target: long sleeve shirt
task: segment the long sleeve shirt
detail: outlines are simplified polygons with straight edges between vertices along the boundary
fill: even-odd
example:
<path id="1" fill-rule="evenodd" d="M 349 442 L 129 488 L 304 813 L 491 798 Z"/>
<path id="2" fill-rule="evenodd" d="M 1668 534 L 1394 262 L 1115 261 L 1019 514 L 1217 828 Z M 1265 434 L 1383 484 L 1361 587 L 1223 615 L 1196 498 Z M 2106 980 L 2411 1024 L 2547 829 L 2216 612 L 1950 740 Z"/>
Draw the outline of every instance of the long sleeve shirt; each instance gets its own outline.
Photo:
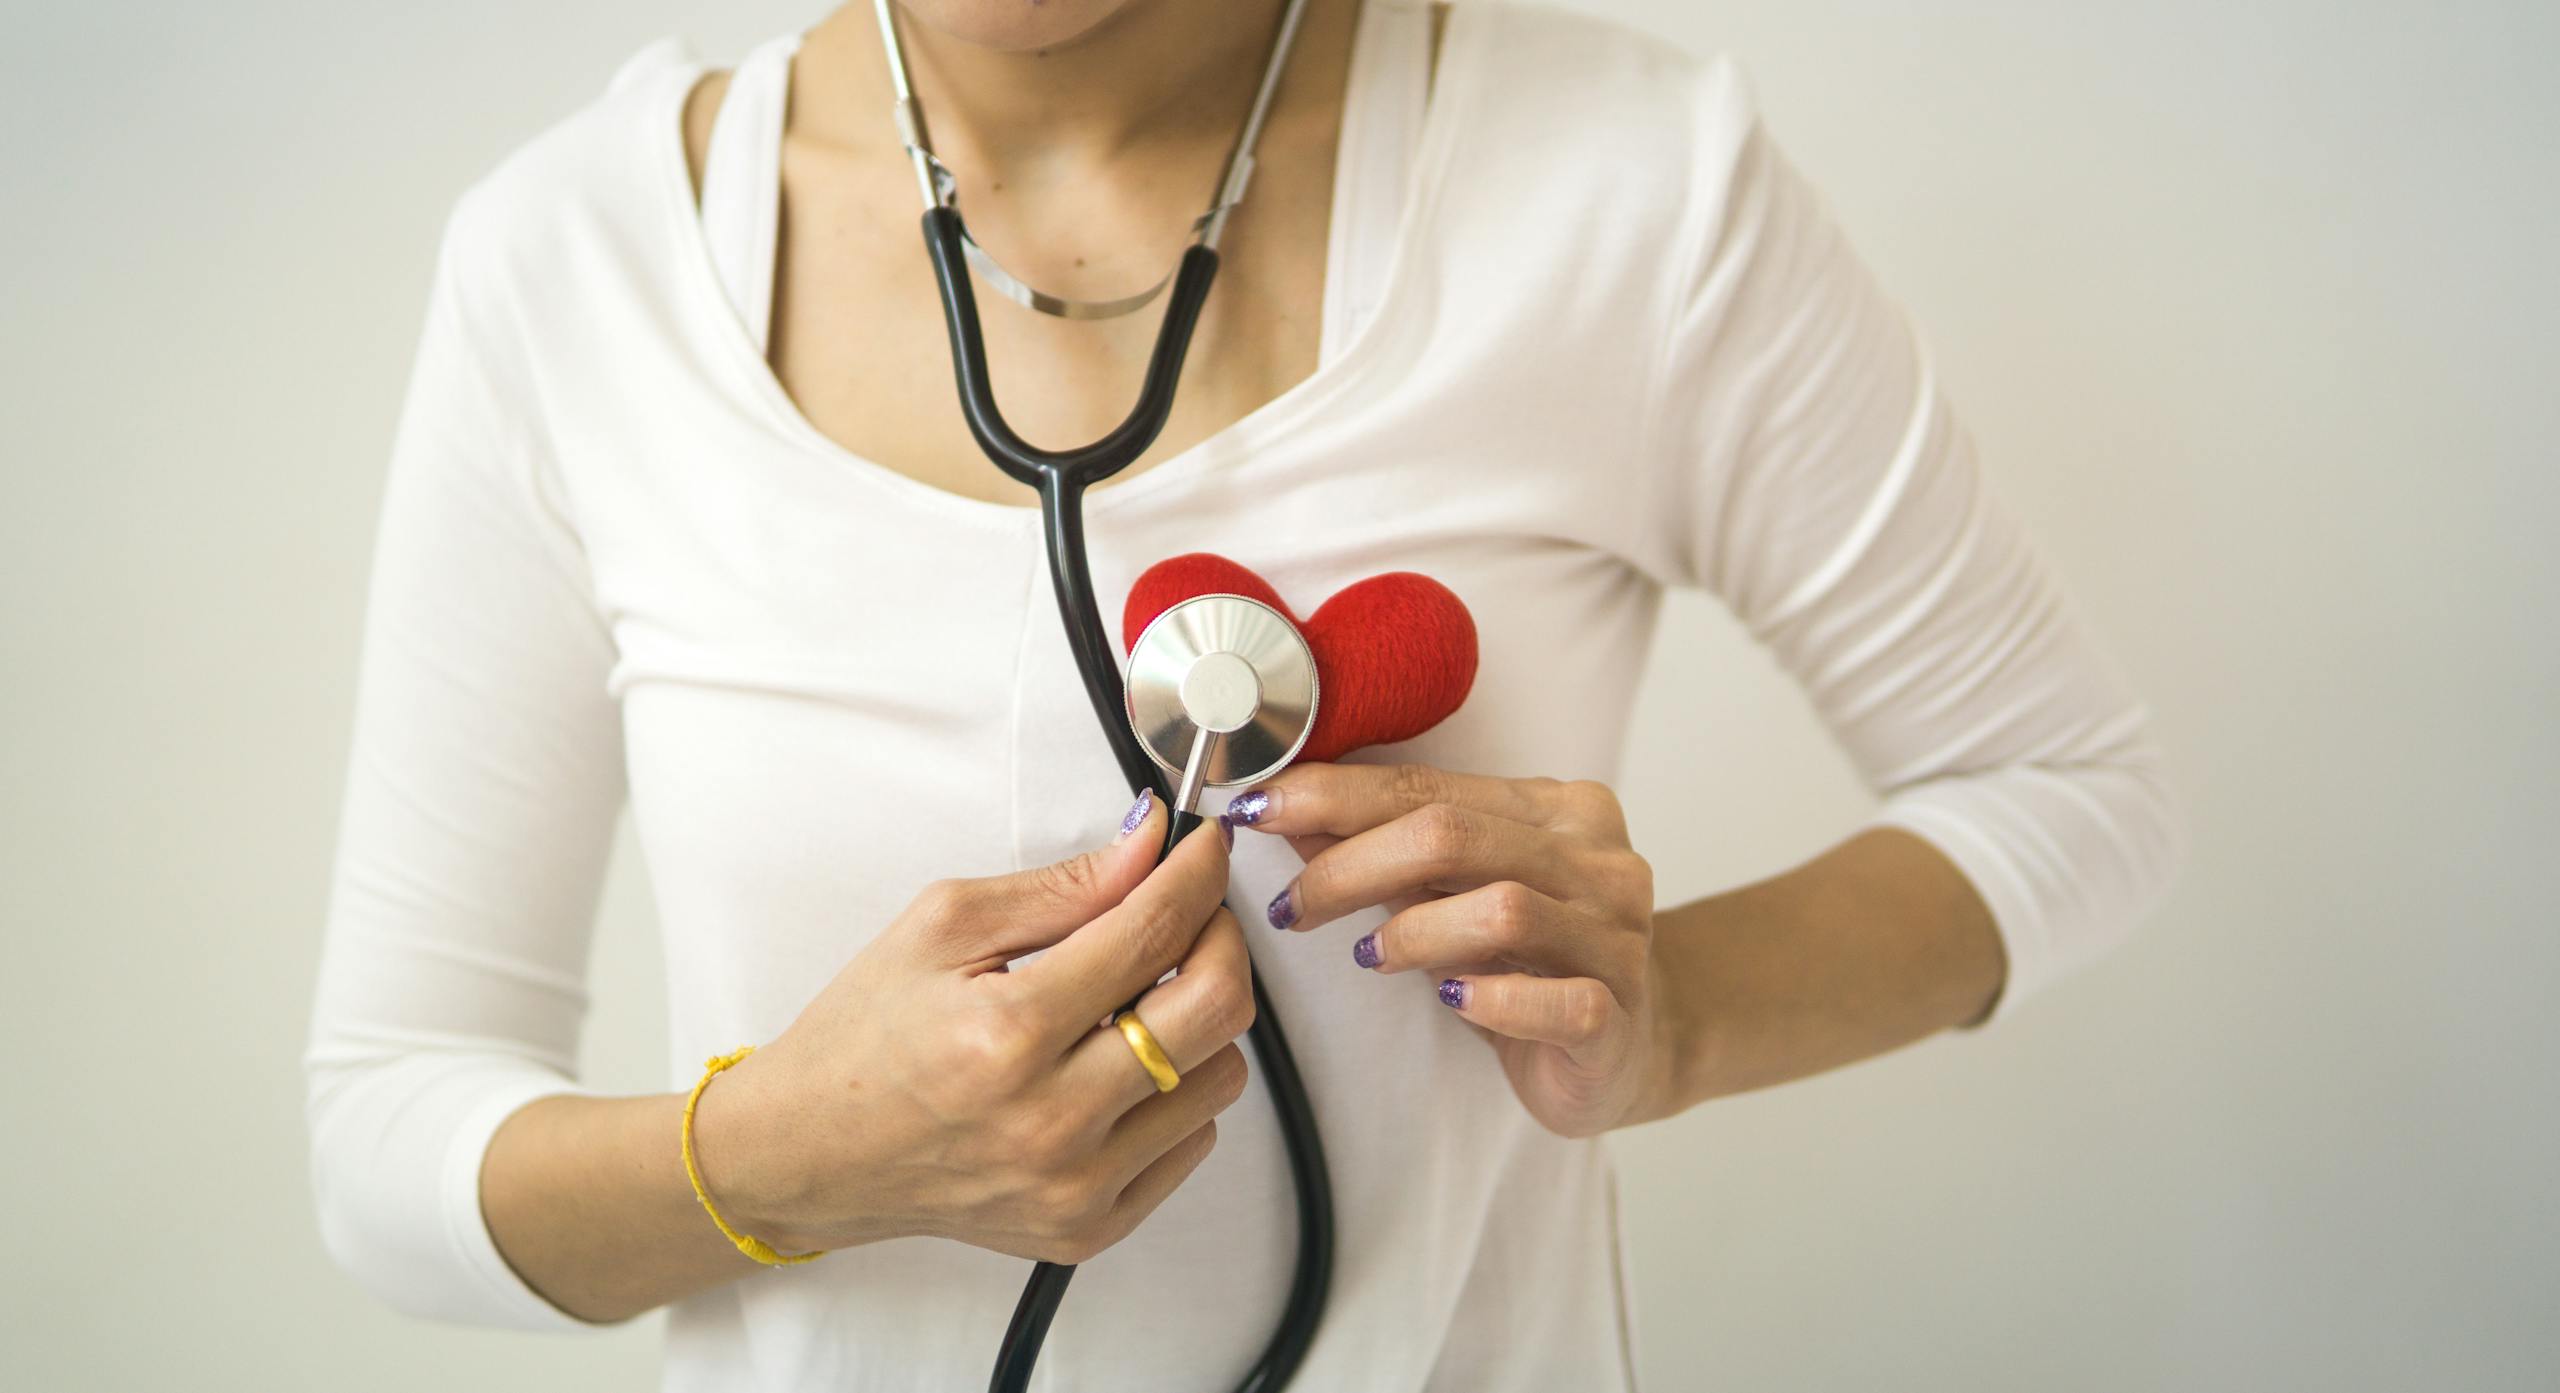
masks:
<path id="1" fill-rule="evenodd" d="M 782 391 L 724 268 L 761 222 L 694 203 L 679 118 L 701 65 L 662 45 L 467 193 L 448 226 L 383 501 L 321 981 L 307 1060 L 313 1173 L 324 1236 L 339 1261 L 393 1304 L 431 1317 L 520 1328 L 577 1328 L 506 1266 L 477 1203 L 481 1157 L 499 1123 L 532 1098 L 574 1091 L 594 903 L 618 816 L 633 817 L 662 920 L 670 1012 L 667 1087 L 687 1087 L 706 1056 L 772 1037 L 929 880 L 1044 863 L 1102 838 L 1127 801 L 1055 618 L 1035 510 L 941 493 L 818 433 Z M 1613 778 L 1665 589 L 1709 589 L 1791 673 L 1880 798 L 1873 818 L 1930 840 L 1980 889 L 2008 955 L 2000 1018 L 2128 933 L 2173 874 L 2184 835 L 2145 712 L 1988 481 L 1914 331 L 1768 136 L 1738 70 L 1585 17 L 1487 2 L 1456 7 L 1425 99 L 1418 4 L 1373 0 L 1357 41 L 1336 174 L 1322 353 L 1313 375 L 1225 430 L 1088 500 L 1093 568 L 1106 613 L 1150 562 L 1207 549 L 1259 570 L 1303 613 L 1359 577 L 1416 569 L 1450 586 L 1476 618 L 1481 666 L 1466 704 L 1418 740 L 1357 755 L 1501 775 Z M 1322 1121 L 1340 1215 L 1334 1299 L 1300 1387 L 1483 1393 L 1631 1385 L 1620 1219 L 1605 1145 L 1547 1134 L 1517 1104 L 1494 1057 L 1419 979 L 1349 972 L 1339 944 L 1293 938 L 1254 945 Z M 1132 1236 L 1082 1269 L 1041 1361 L 1048 1387 L 1228 1387 L 1262 1345 L 1294 1261 L 1290 1183 L 1267 1100 L 1249 1089 L 1204 1166 Z M 668 1323 L 667 1389 L 909 1390 L 981 1384 L 1027 1266 L 957 1243 L 917 1237 L 746 1276 L 675 1303 Z M 1265 902 L 1299 865 L 1280 842 L 1239 839 L 1232 902 Z"/>

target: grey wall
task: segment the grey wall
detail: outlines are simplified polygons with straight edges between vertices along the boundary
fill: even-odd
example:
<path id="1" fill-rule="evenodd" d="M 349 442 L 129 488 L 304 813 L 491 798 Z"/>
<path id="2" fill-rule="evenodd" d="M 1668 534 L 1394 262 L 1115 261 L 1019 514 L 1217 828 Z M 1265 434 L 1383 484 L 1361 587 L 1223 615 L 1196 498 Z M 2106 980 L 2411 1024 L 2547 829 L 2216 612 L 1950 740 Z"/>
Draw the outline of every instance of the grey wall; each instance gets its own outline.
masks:
<path id="1" fill-rule="evenodd" d="M 1652 1388 L 2529 1388 L 2553 1382 L 2560 1111 L 2554 1100 L 2560 649 L 2552 637 L 2555 393 L 2560 106 L 2539 63 L 2560 44 L 2554 9 L 2526 3 L 2240 5 L 1609 0 L 1592 6 L 1747 60 L 1779 132 L 1928 331 L 1996 473 L 2153 700 L 2197 802 L 2197 860 L 2174 900 L 2132 947 L 2008 1025 L 1624 1136 Z M 0 1382 L 26 1387 L 633 1389 L 655 1377 L 653 1324 L 570 1341 L 439 1330 L 382 1312 L 325 1264 L 304 1201 L 297 1069 L 347 729 L 360 594 L 387 443 L 441 214 L 460 187 L 663 32 L 724 58 L 819 9 L 779 3 L 12 5 L 0 58 L 0 384 L 0 1021 L 13 1074 L 1 1161 L 13 1236 L 0 1267 Z M 1705 603 L 1673 604 L 1624 789 L 1667 896 L 1772 871 L 1836 838 L 1864 801 L 1787 684 Z M 615 869 L 595 963 L 592 1073 L 608 1086 L 653 1087 L 662 992 L 640 870 L 627 853 Z"/>

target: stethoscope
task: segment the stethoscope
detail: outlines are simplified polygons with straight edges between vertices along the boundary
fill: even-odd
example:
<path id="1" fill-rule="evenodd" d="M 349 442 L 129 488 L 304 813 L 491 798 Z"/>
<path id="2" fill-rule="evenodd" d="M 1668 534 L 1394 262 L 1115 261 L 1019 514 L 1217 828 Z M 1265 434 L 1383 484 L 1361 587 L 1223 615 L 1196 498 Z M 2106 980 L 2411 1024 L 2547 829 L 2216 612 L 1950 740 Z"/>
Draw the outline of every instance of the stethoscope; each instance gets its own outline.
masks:
<path id="1" fill-rule="evenodd" d="M 1254 148 L 1306 2 L 1286 3 L 1256 95 L 1214 195 L 1176 269 L 1152 288 L 1111 301 L 1079 301 L 1041 293 L 1007 272 L 970 237 L 956 207 L 956 180 L 932 153 L 888 0 L 873 0 L 894 83 L 896 122 L 924 198 L 923 231 L 942 300 L 959 394 L 970 431 L 993 464 L 1038 492 L 1047 556 L 1063 625 L 1096 716 L 1133 793 L 1151 788 L 1170 795 L 1166 850 L 1201 824 L 1195 806 L 1204 787 L 1249 783 L 1276 773 L 1302 747 L 1314 722 L 1320 691 L 1311 650 L 1287 617 L 1252 599 L 1231 595 L 1196 596 L 1162 612 L 1133 645 L 1125 684 L 1094 596 L 1083 531 L 1082 494 L 1137 460 L 1163 429 L 1198 316 L 1218 266 L 1217 243 L 1251 176 Z M 1024 441 L 1006 424 L 992 393 L 970 267 L 1009 297 L 1034 310 L 1066 318 L 1103 318 L 1132 312 L 1171 289 L 1139 399 L 1116 429 L 1079 450 L 1043 450 Z M 1257 974 L 1251 1042 L 1276 1110 L 1298 1200 L 1299 1239 L 1295 1270 L 1280 1322 L 1238 1393 L 1274 1393 L 1289 1382 L 1312 1342 L 1329 1290 L 1334 1226 L 1328 1176 L 1311 1104 L 1271 1002 Z M 999 1393 L 1023 1391 L 1075 1267 L 1037 1263 L 1004 1336 L 989 1387 Z"/>

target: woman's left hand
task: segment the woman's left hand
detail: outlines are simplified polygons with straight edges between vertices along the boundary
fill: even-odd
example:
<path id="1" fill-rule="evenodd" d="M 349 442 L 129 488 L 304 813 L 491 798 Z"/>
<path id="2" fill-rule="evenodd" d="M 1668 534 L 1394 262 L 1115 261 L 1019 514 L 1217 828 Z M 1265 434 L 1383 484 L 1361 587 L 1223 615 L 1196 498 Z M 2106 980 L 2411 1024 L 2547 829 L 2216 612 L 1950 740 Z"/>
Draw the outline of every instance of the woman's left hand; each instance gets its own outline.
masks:
<path id="1" fill-rule="evenodd" d="M 1563 1136 L 1588 1136 L 1652 1115 L 1671 1051 L 1662 1044 L 1653 977 L 1653 882 L 1649 864 L 1631 848 L 1618 799 L 1601 783 L 1459 775 L 1428 766 L 1300 765 L 1232 800 L 1226 818 L 1233 825 L 1290 838 L 1307 865 L 1266 911 L 1273 927 L 1304 932 L 1376 904 L 1390 907 L 1391 918 L 1351 947 L 1355 964 L 1383 973 L 1426 972 L 1438 980 L 1439 999 L 1487 1035 L 1523 1104 L 1540 1123 Z"/>

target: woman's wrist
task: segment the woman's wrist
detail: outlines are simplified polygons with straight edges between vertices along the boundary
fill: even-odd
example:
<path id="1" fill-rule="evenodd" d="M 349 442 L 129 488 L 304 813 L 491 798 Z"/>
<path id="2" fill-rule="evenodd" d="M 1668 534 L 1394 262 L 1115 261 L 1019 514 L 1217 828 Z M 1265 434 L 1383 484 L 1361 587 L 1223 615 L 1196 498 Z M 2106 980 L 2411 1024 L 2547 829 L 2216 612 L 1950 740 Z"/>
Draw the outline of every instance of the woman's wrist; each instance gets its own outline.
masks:
<path id="1" fill-rule="evenodd" d="M 1657 913 L 1649 960 L 1645 1027 L 1648 1032 L 1645 1078 L 1622 1126 L 1634 1126 L 1675 1116 L 1705 1096 L 1696 1090 L 1704 1056 L 1710 1053 L 1710 1043 L 1701 1035 L 1707 1026 L 1682 993 L 1678 976 L 1664 960 L 1664 938 L 1674 927 L 1667 917 Z"/>
<path id="2" fill-rule="evenodd" d="M 788 1135 L 772 1123 L 787 1112 L 770 1093 L 768 1071 L 755 1069 L 756 1057 L 752 1056 L 714 1077 L 697 1100 L 693 1122 L 693 1146 L 704 1189 L 730 1226 L 788 1253 L 828 1246 L 799 1233 L 794 1219 L 805 1212 L 806 1185 L 790 1151 Z"/>

